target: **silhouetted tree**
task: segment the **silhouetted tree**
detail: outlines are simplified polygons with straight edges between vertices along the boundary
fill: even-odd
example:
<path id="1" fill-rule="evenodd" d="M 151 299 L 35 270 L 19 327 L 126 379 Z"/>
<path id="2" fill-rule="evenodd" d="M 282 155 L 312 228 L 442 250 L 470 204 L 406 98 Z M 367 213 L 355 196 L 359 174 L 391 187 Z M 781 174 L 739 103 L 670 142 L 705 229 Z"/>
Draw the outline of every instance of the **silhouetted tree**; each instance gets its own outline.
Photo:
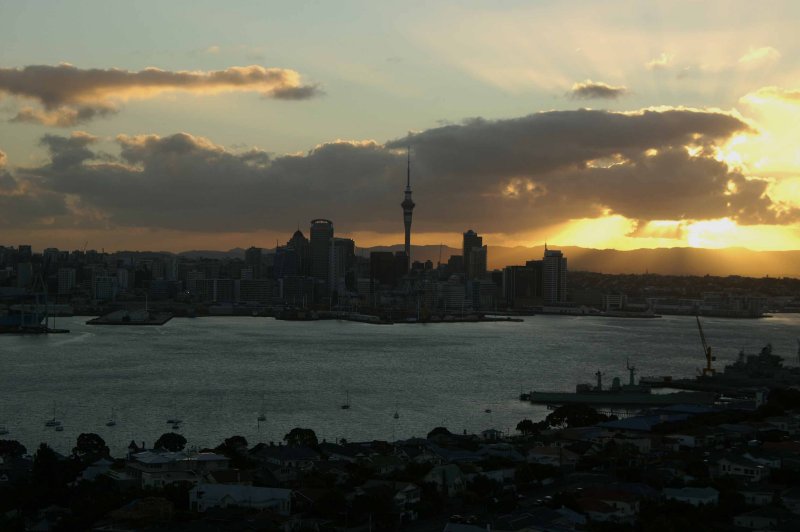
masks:
<path id="1" fill-rule="evenodd" d="M 104 440 L 98 435 L 94 433 L 83 433 L 78 436 L 76 444 L 72 451 L 73 455 L 77 458 L 83 460 L 87 459 L 92 460 L 103 457 L 109 456 L 109 449 Z"/>
<path id="2" fill-rule="evenodd" d="M 0 440 L 0 457 L 14 457 L 18 458 L 26 454 L 27 450 L 24 445 L 15 440 Z"/>
<path id="3" fill-rule="evenodd" d="M 585 404 L 572 404 L 561 406 L 557 408 L 545 418 L 545 422 L 551 427 L 581 427 L 590 426 L 608 420 L 609 418 Z"/>
<path id="4" fill-rule="evenodd" d="M 520 432 L 524 435 L 529 435 L 533 434 L 537 431 L 536 428 L 536 424 L 529 419 L 524 419 L 518 423 L 515 429 Z"/>
<path id="5" fill-rule="evenodd" d="M 318 447 L 318 440 L 316 434 L 312 429 L 300 428 L 293 428 L 289 433 L 284 436 L 283 440 L 290 446 L 299 446 Z"/>
<path id="6" fill-rule="evenodd" d="M 187 441 L 182 435 L 171 432 L 162 434 L 155 443 L 154 446 L 157 449 L 161 448 L 170 451 L 176 452 L 184 449 Z"/>

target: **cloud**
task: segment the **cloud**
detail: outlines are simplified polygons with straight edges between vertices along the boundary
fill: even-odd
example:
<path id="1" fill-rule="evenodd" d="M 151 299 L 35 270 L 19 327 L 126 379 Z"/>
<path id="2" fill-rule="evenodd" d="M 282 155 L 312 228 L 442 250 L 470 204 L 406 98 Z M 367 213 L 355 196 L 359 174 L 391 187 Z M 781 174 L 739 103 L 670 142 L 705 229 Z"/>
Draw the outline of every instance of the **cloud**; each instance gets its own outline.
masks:
<path id="1" fill-rule="evenodd" d="M 601 82 L 597 82 L 590 80 L 573 84 L 569 94 L 573 99 L 616 99 L 628 93 L 628 89 L 622 86 L 614 86 Z"/>
<path id="2" fill-rule="evenodd" d="M 206 48 L 205 52 L 211 54 L 219 54 L 221 50 L 221 47 L 217 45 L 213 45 Z"/>
<path id="3" fill-rule="evenodd" d="M 0 68 L 0 95 L 7 94 L 39 102 L 43 109 L 23 108 L 13 120 L 20 122 L 35 122 L 47 125 L 66 127 L 116 112 L 119 101 L 152 98 L 165 92 L 183 91 L 198 94 L 214 94 L 224 92 L 257 92 L 268 98 L 300 100 L 313 98 L 321 94 L 320 86 L 303 84 L 299 74 L 294 70 L 257 66 L 233 67 L 217 71 L 167 71 L 150 67 L 138 72 L 119 69 L 80 69 L 67 63 L 56 66 L 39 65 L 20 68 Z"/>
<path id="4" fill-rule="evenodd" d="M 412 145 L 412 182 L 416 204 L 414 227 L 419 231 L 462 231 L 468 222 L 487 232 L 521 231 L 573 220 L 616 214 L 637 221 L 644 227 L 653 220 L 700 220 L 729 218 L 741 224 L 784 224 L 798 220 L 798 210 L 772 201 L 767 193 L 770 182 L 741 174 L 715 158 L 715 149 L 733 136 L 751 130 L 745 122 L 727 113 L 684 109 L 659 109 L 624 113 L 586 110 L 546 112 L 505 120 L 472 119 L 461 124 L 433 128 L 387 142 L 339 140 L 319 145 L 305 154 L 275 156 L 257 148 L 235 153 L 207 139 L 187 134 L 118 136 L 118 154 L 111 158 L 97 151 L 95 138 L 83 132 L 69 136 L 47 135 L 41 141 L 50 154 L 48 163 L 34 168 L 16 168 L 15 179 L 70 204 L 70 210 L 60 222 L 68 226 L 99 224 L 110 227 L 153 228 L 201 232 L 292 230 L 297 220 L 325 217 L 349 231 L 397 232 L 401 226 L 400 202 L 405 181 L 405 146 Z"/>
<path id="5" fill-rule="evenodd" d="M 11 120 L 12 122 L 29 123 L 33 123 L 57 127 L 70 127 L 87 122 L 98 117 L 105 117 L 115 114 L 119 111 L 111 106 L 98 105 L 93 106 L 59 107 L 51 110 L 39 109 L 28 107 L 23 107 Z"/>
<path id="6" fill-rule="evenodd" d="M 758 63 L 768 63 L 777 61 L 781 56 L 780 52 L 776 49 L 770 46 L 764 46 L 766 47 L 752 48 L 745 54 L 739 58 L 738 63 L 745 65 L 752 65 Z"/>
<path id="7" fill-rule="evenodd" d="M 645 63 L 645 68 L 649 70 L 660 70 L 669 68 L 673 64 L 674 58 L 674 54 L 669 54 L 662 52 L 658 57 L 651 60 Z"/>
<path id="8" fill-rule="evenodd" d="M 800 90 L 796 89 L 786 89 L 774 86 L 767 87 L 763 87 L 752 93 L 745 95 L 741 100 L 746 102 L 751 101 L 757 102 L 765 100 L 777 100 L 792 103 L 800 103 Z"/>

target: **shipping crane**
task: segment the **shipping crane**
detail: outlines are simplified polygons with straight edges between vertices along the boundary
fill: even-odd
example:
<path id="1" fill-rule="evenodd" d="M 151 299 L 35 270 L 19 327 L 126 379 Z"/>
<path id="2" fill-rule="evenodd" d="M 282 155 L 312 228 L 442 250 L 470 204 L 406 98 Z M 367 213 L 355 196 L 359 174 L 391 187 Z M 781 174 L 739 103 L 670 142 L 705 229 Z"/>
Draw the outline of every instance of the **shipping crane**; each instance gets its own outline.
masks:
<path id="1" fill-rule="evenodd" d="M 699 331 L 704 352 L 706 360 L 706 367 L 702 371 L 702 376 L 713 376 L 716 371 L 712 366 L 712 362 L 716 361 L 716 357 L 712 355 L 712 348 L 707 343 L 702 327 L 700 320 L 699 321 L 699 314 L 696 318 Z"/>

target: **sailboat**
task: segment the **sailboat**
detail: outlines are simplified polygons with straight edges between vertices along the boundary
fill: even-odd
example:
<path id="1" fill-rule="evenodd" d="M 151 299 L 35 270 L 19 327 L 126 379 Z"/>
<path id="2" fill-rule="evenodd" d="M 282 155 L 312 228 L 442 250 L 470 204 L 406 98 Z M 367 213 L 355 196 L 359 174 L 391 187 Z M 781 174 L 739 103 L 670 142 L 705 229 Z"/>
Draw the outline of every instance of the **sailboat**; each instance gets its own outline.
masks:
<path id="1" fill-rule="evenodd" d="M 395 405 L 396 407 L 395 412 L 393 416 L 394 420 L 399 419 L 399 413 L 397 409 L 397 404 Z"/>
<path id="2" fill-rule="evenodd" d="M 346 401 L 342 406 L 341 404 L 341 409 L 347 410 L 345 409 L 350 409 L 349 391 L 346 391 Z"/>
<path id="3" fill-rule="evenodd" d="M 53 407 L 53 417 L 49 420 L 45 422 L 45 426 L 48 427 L 57 427 L 61 425 L 61 422 L 56 419 L 56 407 L 54 402 Z"/>
<path id="4" fill-rule="evenodd" d="M 109 420 L 110 421 L 105 422 L 107 427 L 112 427 L 116 425 L 116 420 L 113 408 L 112 408 L 111 412 L 111 416 Z"/>
<path id="5" fill-rule="evenodd" d="M 261 422 L 266 420 L 266 416 L 264 412 L 264 397 L 262 393 L 261 400 L 261 406 L 259 414 L 257 419 L 260 423 Z"/>

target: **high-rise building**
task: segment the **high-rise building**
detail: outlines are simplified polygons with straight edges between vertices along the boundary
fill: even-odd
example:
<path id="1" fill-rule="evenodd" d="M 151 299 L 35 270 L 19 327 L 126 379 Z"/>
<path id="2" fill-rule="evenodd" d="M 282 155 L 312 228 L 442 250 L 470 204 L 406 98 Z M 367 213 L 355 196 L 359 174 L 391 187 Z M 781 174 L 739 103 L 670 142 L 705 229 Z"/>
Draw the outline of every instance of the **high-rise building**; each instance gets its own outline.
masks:
<path id="1" fill-rule="evenodd" d="M 251 247 L 245 251 L 245 262 L 248 268 L 252 269 L 254 278 L 260 278 L 262 275 L 262 252 L 261 248 Z"/>
<path id="2" fill-rule="evenodd" d="M 546 245 L 542 263 L 543 275 L 543 297 L 545 303 L 550 304 L 564 302 L 567 300 L 567 260 L 560 250 L 548 250 Z"/>
<path id="3" fill-rule="evenodd" d="M 61 295 L 69 294 L 76 288 L 76 270 L 73 268 L 60 268 L 57 273 L 58 285 L 58 294 Z"/>
<path id="4" fill-rule="evenodd" d="M 481 260 L 480 256 L 473 253 L 473 249 L 479 249 L 483 247 L 482 238 L 477 233 L 470 229 L 463 234 L 463 240 L 462 253 L 464 264 L 464 271 L 467 280 L 476 279 L 475 275 L 479 268 L 476 269 L 472 264 L 474 259 Z M 484 254 L 483 259 L 483 273 L 485 273 L 486 267 L 486 258 Z"/>
<path id="5" fill-rule="evenodd" d="M 322 294 L 329 295 L 332 288 L 332 284 L 330 279 L 332 256 L 332 248 L 334 233 L 334 229 L 332 221 L 325 219 L 315 219 L 311 221 L 310 236 L 310 255 L 311 259 L 310 270 L 311 276 L 325 284 L 323 286 Z"/>
<path id="6" fill-rule="evenodd" d="M 310 257 L 309 240 L 304 236 L 302 232 L 298 229 L 286 245 L 294 250 L 297 258 L 297 275 L 306 276 L 310 275 Z"/>
<path id="7" fill-rule="evenodd" d="M 344 238 L 333 238 L 333 252 L 331 278 L 334 283 L 333 289 L 339 293 L 343 293 L 348 290 L 355 289 L 354 267 L 355 261 L 355 243 L 352 239 Z"/>
<path id="8" fill-rule="evenodd" d="M 415 205 L 412 199 L 412 191 L 410 185 L 410 148 L 407 152 L 407 185 L 405 189 L 405 196 L 401 206 L 403 210 L 403 214 L 405 233 L 405 252 L 407 263 L 406 271 L 410 270 L 411 260 L 411 232 L 412 216 Z"/>
<path id="9" fill-rule="evenodd" d="M 466 273 L 467 280 L 477 280 L 485 278 L 487 273 L 487 267 L 488 247 L 485 245 L 480 247 L 473 247 L 470 251 L 469 268 Z"/>

